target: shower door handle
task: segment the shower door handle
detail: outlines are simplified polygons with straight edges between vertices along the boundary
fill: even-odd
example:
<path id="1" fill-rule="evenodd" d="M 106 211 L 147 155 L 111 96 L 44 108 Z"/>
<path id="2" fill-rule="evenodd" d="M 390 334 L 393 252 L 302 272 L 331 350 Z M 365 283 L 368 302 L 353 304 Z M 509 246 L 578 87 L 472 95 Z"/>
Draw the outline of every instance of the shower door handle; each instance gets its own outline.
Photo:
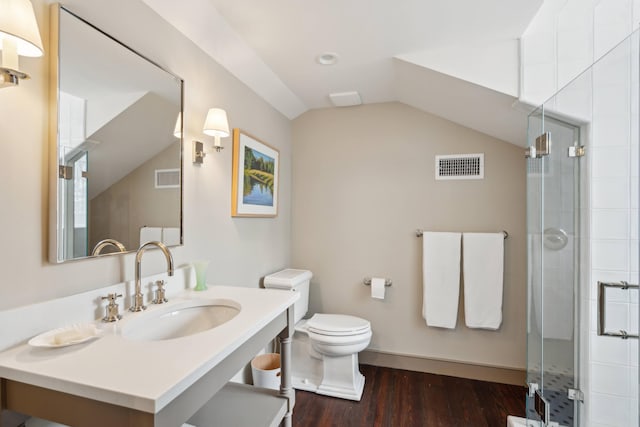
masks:
<path id="1" fill-rule="evenodd" d="M 600 336 L 618 337 L 624 339 L 633 338 L 637 339 L 639 338 L 638 334 L 630 334 L 624 330 L 620 330 L 616 332 L 608 332 L 606 326 L 606 288 L 614 288 L 623 290 L 638 289 L 639 285 L 631 285 L 624 281 L 620 282 L 598 282 L 598 317 L 597 334 Z"/>

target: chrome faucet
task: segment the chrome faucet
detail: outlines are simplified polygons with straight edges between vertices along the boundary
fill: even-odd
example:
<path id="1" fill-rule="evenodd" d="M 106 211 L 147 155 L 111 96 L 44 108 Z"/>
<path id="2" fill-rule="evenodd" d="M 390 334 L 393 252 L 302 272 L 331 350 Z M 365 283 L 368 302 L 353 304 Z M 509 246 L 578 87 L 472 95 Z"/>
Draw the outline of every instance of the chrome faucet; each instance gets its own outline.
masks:
<path id="1" fill-rule="evenodd" d="M 143 303 L 143 295 L 141 289 L 141 264 L 142 256 L 147 248 L 154 246 L 158 247 L 164 254 L 168 265 L 168 275 L 173 276 L 174 272 L 173 259 L 168 247 L 164 244 L 158 241 L 150 241 L 140 246 L 136 253 L 135 264 L 135 294 L 133 297 L 133 304 L 130 308 L 130 311 L 137 312 L 147 309 L 146 308 Z"/>
<path id="2" fill-rule="evenodd" d="M 119 252 L 126 252 L 126 249 L 124 245 L 118 241 L 114 239 L 104 239 L 96 244 L 92 251 L 91 256 L 95 256 L 100 254 L 103 249 L 108 246 L 113 246 L 117 248 Z"/>

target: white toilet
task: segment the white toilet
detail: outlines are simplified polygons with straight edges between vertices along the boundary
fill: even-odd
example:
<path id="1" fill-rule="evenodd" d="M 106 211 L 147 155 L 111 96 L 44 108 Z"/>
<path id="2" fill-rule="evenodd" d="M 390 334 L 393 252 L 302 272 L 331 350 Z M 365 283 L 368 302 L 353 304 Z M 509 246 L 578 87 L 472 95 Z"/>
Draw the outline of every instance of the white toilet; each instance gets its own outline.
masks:
<path id="1" fill-rule="evenodd" d="M 362 395 L 365 379 L 359 370 L 358 353 L 368 347 L 372 335 L 370 321 L 353 316 L 336 314 L 316 314 L 307 320 L 301 320 L 308 310 L 309 286 L 312 273 L 306 270 L 287 269 L 264 277 L 264 288 L 283 289 L 301 293 L 300 298 L 294 305 L 295 331 L 292 344 L 292 380 L 294 388 L 335 397 L 359 401 Z"/>

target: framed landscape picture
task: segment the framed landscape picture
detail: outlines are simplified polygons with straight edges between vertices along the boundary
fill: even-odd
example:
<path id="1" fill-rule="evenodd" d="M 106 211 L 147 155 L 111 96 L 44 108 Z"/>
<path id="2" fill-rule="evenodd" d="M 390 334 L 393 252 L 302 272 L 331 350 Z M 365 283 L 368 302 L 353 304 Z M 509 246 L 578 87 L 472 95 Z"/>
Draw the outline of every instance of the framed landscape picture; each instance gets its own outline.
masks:
<path id="1" fill-rule="evenodd" d="M 279 151 L 254 137 L 243 132 L 236 128 L 233 132 L 232 203 L 232 217 L 273 217 L 277 216 L 278 192 Z"/>

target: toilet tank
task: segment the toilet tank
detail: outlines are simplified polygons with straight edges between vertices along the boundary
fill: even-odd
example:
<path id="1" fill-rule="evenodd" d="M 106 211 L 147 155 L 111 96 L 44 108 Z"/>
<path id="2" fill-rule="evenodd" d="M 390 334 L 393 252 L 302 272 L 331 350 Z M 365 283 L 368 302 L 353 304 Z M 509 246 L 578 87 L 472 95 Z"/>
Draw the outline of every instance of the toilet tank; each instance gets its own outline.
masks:
<path id="1" fill-rule="evenodd" d="M 295 323 L 301 320 L 308 311 L 309 291 L 309 285 L 312 274 L 309 270 L 286 269 L 269 275 L 264 278 L 264 288 L 288 290 L 296 292 L 300 292 L 300 297 L 293 307 Z"/>

